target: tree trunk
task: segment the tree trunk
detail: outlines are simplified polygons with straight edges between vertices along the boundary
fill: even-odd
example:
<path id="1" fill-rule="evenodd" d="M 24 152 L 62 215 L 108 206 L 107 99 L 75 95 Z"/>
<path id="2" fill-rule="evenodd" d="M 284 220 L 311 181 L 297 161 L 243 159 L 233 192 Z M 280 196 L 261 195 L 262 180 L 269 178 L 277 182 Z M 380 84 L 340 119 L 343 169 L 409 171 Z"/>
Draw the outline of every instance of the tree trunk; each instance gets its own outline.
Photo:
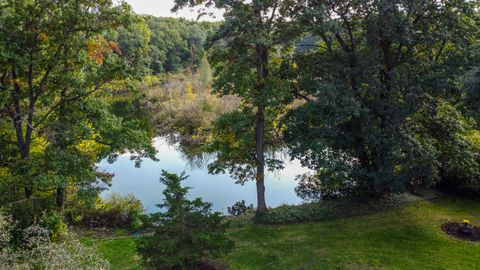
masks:
<path id="1" fill-rule="evenodd" d="M 28 141 L 28 145 L 23 139 L 23 133 L 21 127 L 17 132 L 17 138 L 21 138 L 22 139 L 18 141 L 18 145 L 20 152 L 20 156 L 22 160 L 28 160 L 30 157 L 30 140 Z M 24 185 L 24 190 L 25 198 L 29 199 L 33 195 L 33 191 L 31 187 L 27 185 L 25 187 Z M 21 125 L 21 124 L 22 123 L 18 124 Z"/>
<path id="2" fill-rule="evenodd" d="M 63 209 L 66 193 L 65 185 L 59 184 L 56 189 L 56 204 L 59 209 Z M 61 101 L 59 111 L 60 112 L 59 117 L 59 122 L 63 123 L 67 121 L 65 117 L 67 113 L 65 105 L 66 96 L 67 88 L 63 88 L 61 94 Z M 61 149 L 65 149 L 68 145 L 66 138 L 61 135 L 62 134 L 57 134 L 55 140 L 51 143 L 58 145 Z"/>
<path id="3" fill-rule="evenodd" d="M 29 73 L 29 99 L 28 114 L 26 132 L 24 137 L 22 109 L 21 108 L 22 91 L 20 85 L 15 82 L 14 87 L 12 94 L 13 102 L 13 106 L 14 110 L 10 114 L 11 119 L 15 130 L 17 140 L 17 144 L 20 154 L 21 160 L 28 160 L 30 157 L 30 151 L 31 139 L 33 130 L 32 125 L 36 99 L 33 94 L 33 90 L 31 85 L 32 79 L 31 70 Z M 27 185 L 24 188 L 25 198 L 30 199 L 33 193 L 32 188 Z M 11 70 L 13 79 L 17 82 L 17 74 L 16 67 L 15 63 L 12 63 L 12 70 Z"/>
<path id="4" fill-rule="evenodd" d="M 56 192 L 56 204 L 59 209 L 63 209 L 64 205 L 65 197 L 65 188 L 63 187 L 57 187 Z"/>
<path id="5" fill-rule="evenodd" d="M 19 143 L 20 153 L 21 159 L 24 160 L 28 160 L 30 157 L 30 151 L 29 149 L 30 147 L 24 143 Z M 24 185 L 24 190 L 25 198 L 29 199 L 33 195 L 33 191 L 31 187 L 27 185 L 25 187 Z M 23 137 L 22 138 L 23 140 Z"/>
<path id="6" fill-rule="evenodd" d="M 255 137 L 256 145 L 255 149 L 256 157 L 256 174 L 257 196 L 257 216 L 261 216 L 267 212 L 267 208 L 265 198 L 265 187 L 264 185 L 265 171 L 265 104 L 264 97 L 265 93 L 266 81 L 268 74 L 267 63 L 268 65 L 268 50 L 266 46 L 262 45 L 256 45 L 256 58 L 257 65 L 256 69 L 257 73 L 257 82 L 258 100 L 256 118 L 256 132 Z"/>
<path id="7" fill-rule="evenodd" d="M 265 169 L 264 146 L 265 137 L 264 130 L 265 125 L 264 116 L 264 107 L 260 105 L 257 109 L 256 120 L 256 174 L 257 198 L 257 215 L 262 215 L 267 212 L 267 208 L 265 198 L 265 190 L 264 181 Z"/>

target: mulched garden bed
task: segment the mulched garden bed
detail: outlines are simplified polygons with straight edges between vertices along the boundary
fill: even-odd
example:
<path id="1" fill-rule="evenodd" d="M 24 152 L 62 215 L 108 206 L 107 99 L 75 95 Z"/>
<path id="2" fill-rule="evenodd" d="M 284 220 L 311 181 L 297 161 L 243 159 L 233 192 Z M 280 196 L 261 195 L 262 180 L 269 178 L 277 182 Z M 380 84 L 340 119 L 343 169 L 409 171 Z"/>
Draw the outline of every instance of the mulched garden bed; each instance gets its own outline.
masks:
<path id="1" fill-rule="evenodd" d="M 452 222 L 448 222 L 450 223 L 445 223 L 441 226 L 443 230 L 444 231 L 448 234 L 456 238 L 464 240 L 473 241 L 480 241 L 480 228 L 474 226 L 471 231 L 472 232 L 467 234 L 462 232 L 462 228 L 463 224 L 462 223 Z"/>

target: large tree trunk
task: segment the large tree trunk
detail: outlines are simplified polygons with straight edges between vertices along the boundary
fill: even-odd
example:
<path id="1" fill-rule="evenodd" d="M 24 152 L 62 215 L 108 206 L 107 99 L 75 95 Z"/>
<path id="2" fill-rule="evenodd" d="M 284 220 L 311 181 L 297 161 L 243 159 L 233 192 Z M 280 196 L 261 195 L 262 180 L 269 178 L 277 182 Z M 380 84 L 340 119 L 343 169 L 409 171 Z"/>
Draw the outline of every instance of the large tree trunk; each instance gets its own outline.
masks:
<path id="1" fill-rule="evenodd" d="M 267 66 L 268 62 L 268 50 L 266 46 L 262 45 L 256 45 L 257 69 L 257 88 L 259 101 L 257 105 L 256 124 L 256 135 L 255 133 L 256 146 L 255 150 L 256 156 L 256 174 L 257 196 L 257 215 L 262 215 L 267 212 L 267 208 L 265 198 L 265 187 L 264 183 L 265 173 L 265 109 L 264 100 L 266 81 L 268 74 Z"/>
<path id="2" fill-rule="evenodd" d="M 32 124 L 36 98 L 34 97 L 32 83 L 32 69 L 30 69 L 29 74 L 29 101 L 27 122 L 25 136 L 24 138 L 23 120 L 24 120 L 21 106 L 22 92 L 21 88 L 19 84 L 15 82 L 14 87 L 12 94 L 13 104 L 13 110 L 9 113 L 15 130 L 17 140 L 17 144 L 21 159 L 24 160 L 28 160 L 30 157 L 30 150 L 31 140 L 33 129 Z M 32 197 L 33 192 L 30 186 L 26 185 L 24 188 L 25 197 L 28 199 Z M 17 74 L 16 67 L 15 63 L 12 63 L 12 68 L 11 70 L 13 79 L 17 82 Z"/>
<path id="3" fill-rule="evenodd" d="M 265 126 L 264 113 L 264 107 L 260 105 L 257 109 L 256 120 L 256 161 L 257 165 L 256 170 L 256 175 L 257 197 L 257 215 L 262 215 L 267 212 L 267 208 L 265 198 L 265 188 L 264 184 L 265 168 L 264 147 L 265 137 L 264 130 Z"/>

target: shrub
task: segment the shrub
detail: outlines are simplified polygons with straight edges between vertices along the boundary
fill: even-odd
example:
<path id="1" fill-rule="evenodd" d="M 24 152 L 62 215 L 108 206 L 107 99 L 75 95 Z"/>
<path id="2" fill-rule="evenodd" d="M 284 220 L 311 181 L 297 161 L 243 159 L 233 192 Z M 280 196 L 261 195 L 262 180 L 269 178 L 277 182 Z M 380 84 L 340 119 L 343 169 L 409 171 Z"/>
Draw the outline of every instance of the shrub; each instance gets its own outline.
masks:
<path id="1" fill-rule="evenodd" d="M 231 207 L 228 207 L 227 209 L 229 214 L 233 216 L 238 216 L 243 215 L 249 210 L 254 209 L 253 203 L 248 206 L 246 206 L 246 204 L 244 200 L 241 201 L 237 202 Z"/>
<path id="2" fill-rule="evenodd" d="M 422 198 L 406 193 L 401 194 L 395 194 L 385 195 L 379 198 L 363 197 L 354 197 L 318 202 L 307 203 L 299 205 L 285 205 L 274 208 L 261 217 L 256 218 L 257 222 L 268 224 L 287 224 L 296 223 L 315 222 L 339 218 L 366 215 L 402 207 L 407 204 L 421 199 Z"/>
<path id="3" fill-rule="evenodd" d="M 158 269 L 195 269 L 195 265 L 209 258 L 214 258 L 221 254 L 229 251 L 233 247 L 233 242 L 226 238 L 225 231 L 228 225 L 222 222 L 222 218 L 220 214 L 211 212 L 211 204 L 204 202 L 199 198 L 192 200 L 186 198 L 189 188 L 181 186 L 181 182 L 187 178 L 184 174 L 181 175 L 171 174 L 163 170 L 161 182 L 167 186 L 163 193 L 166 198 L 157 206 L 166 210 L 152 215 L 152 227 L 147 230 L 146 234 L 137 240 L 137 248 L 143 259 L 144 265 L 149 268 Z"/>
<path id="4" fill-rule="evenodd" d="M 11 240 L 11 229 L 13 226 L 12 218 L 9 216 L 5 215 L 1 209 L 0 210 L 0 250 L 2 250 L 8 246 Z"/>
<path id="5" fill-rule="evenodd" d="M 48 230 L 51 242 L 52 241 L 57 241 L 64 237 L 68 234 L 68 228 L 66 224 L 64 222 L 64 218 L 59 213 L 55 212 L 48 212 L 50 213 L 45 212 L 42 217 L 41 224 L 42 227 Z"/>
<path id="6" fill-rule="evenodd" d="M 83 245 L 71 235 L 68 235 L 56 243 L 52 242 L 48 230 L 39 226 L 31 226 L 21 231 L 21 236 L 22 240 L 15 246 L 11 242 L 14 225 L 11 218 L 0 212 L 0 269 L 5 270 L 28 269 L 51 269 L 74 270 L 80 269 L 85 270 L 100 270 L 109 269 L 109 262 L 99 256 L 95 249 Z"/>
<path id="7" fill-rule="evenodd" d="M 70 213 L 71 220 L 73 223 L 93 227 L 100 227 L 121 228 L 135 230 L 141 227 L 143 223 L 144 210 L 141 201 L 136 198 L 131 194 L 125 195 L 121 195 L 113 192 L 110 196 L 105 199 L 98 197 L 95 203 L 92 207 L 88 207 L 76 209 L 73 207 Z"/>
<path id="8" fill-rule="evenodd" d="M 131 194 L 123 196 L 113 192 L 110 196 L 105 199 L 104 203 L 100 204 L 99 207 L 101 219 L 100 220 L 101 225 L 116 228 L 125 228 L 138 229 L 142 225 L 141 220 L 141 216 L 143 215 L 144 211 L 141 201 L 136 198 Z"/>

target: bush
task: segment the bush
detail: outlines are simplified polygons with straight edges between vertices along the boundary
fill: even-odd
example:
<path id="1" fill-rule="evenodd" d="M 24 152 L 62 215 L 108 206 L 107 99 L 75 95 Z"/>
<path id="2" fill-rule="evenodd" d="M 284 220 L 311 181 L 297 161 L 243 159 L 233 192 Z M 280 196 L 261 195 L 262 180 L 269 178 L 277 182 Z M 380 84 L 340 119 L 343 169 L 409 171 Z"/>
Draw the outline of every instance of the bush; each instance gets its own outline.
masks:
<path id="1" fill-rule="evenodd" d="M 140 200 L 136 198 L 131 194 L 123 196 L 113 192 L 110 196 L 105 199 L 104 203 L 100 204 L 98 208 L 99 208 L 101 216 L 100 222 L 102 226 L 117 228 L 121 227 L 122 228 L 138 229 L 142 225 L 141 218 L 144 212 L 143 206 Z"/>
<path id="2" fill-rule="evenodd" d="M 99 256 L 95 249 L 83 245 L 72 236 L 67 234 L 62 240 L 55 243 L 50 240 L 49 230 L 38 226 L 29 227 L 21 231 L 21 236 L 22 240 L 17 245 L 13 245 L 11 239 L 12 239 L 14 224 L 11 218 L 0 212 L 0 269 L 5 270 L 28 269 L 51 269 L 74 270 L 80 269 L 85 270 L 100 270 L 109 269 L 109 262 Z"/>
<path id="3" fill-rule="evenodd" d="M 257 222 L 268 224 L 287 224 L 296 223 L 315 222 L 339 218 L 343 218 L 355 216 L 367 215 L 388 210 L 400 208 L 407 204 L 422 199 L 419 197 L 405 193 L 403 194 L 397 194 L 385 195 L 379 198 L 363 197 L 353 197 L 341 199 L 301 204 L 302 205 L 284 205 L 270 210 L 264 215 L 256 219 Z"/>
<path id="4" fill-rule="evenodd" d="M 189 188 L 180 186 L 182 181 L 188 178 L 182 174 L 180 176 L 163 171 L 161 181 L 166 187 L 163 193 L 165 198 L 159 207 L 166 210 L 155 214 L 151 216 L 153 226 L 147 230 L 146 234 L 137 240 L 137 249 L 143 259 L 144 265 L 149 268 L 156 269 L 195 269 L 195 265 L 210 258 L 214 258 L 230 250 L 233 246 L 233 242 L 226 238 L 225 231 L 228 225 L 222 222 L 222 218 L 219 212 L 211 213 L 211 204 L 204 202 L 199 198 L 192 201 L 186 198 Z"/>
<path id="5" fill-rule="evenodd" d="M 70 213 L 71 219 L 73 223 L 93 227 L 98 227 L 121 228 L 135 230 L 139 228 L 143 225 L 144 211 L 141 201 L 136 198 L 131 194 L 125 195 L 124 196 L 113 192 L 110 196 L 105 199 L 98 197 L 94 205 L 90 207 L 76 209 L 73 207 Z"/>
<path id="6" fill-rule="evenodd" d="M 231 207 L 227 207 L 228 213 L 233 216 L 239 216 L 243 215 L 249 210 L 254 209 L 253 203 L 248 206 L 247 207 L 244 200 L 237 202 Z"/>
<path id="7" fill-rule="evenodd" d="M 0 250 L 7 248 L 10 243 L 12 237 L 11 232 L 11 230 L 13 226 L 12 218 L 9 216 L 5 215 L 1 209 L 0 210 Z"/>
<path id="8" fill-rule="evenodd" d="M 477 122 L 464 115 L 462 111 L 453 104 L 440 100 L 435 100 L 426 103 L 419 111 L 414 114 L 408 123 L 416 133 L 418 140 L 434 149 L 432 152 L 436 161 L 436 169 L 437 173 L 435 182 L 431 183 L 448 192 L 456 191 L 465 194 L 480 194 L 480 133 Z"/>
<path id="9" fill-rule="evenodd" d="M 64 218 L 59 213 L 55 212 L 51 212 L 47 213 L 45 212 L 42 217 L 41 224 L 41 226 L 49 231 L 50 240 L 54 242 L 59 240 L 66 236 L 68 233 L 68 228 L 66 224 L 64 222 Z"/>

